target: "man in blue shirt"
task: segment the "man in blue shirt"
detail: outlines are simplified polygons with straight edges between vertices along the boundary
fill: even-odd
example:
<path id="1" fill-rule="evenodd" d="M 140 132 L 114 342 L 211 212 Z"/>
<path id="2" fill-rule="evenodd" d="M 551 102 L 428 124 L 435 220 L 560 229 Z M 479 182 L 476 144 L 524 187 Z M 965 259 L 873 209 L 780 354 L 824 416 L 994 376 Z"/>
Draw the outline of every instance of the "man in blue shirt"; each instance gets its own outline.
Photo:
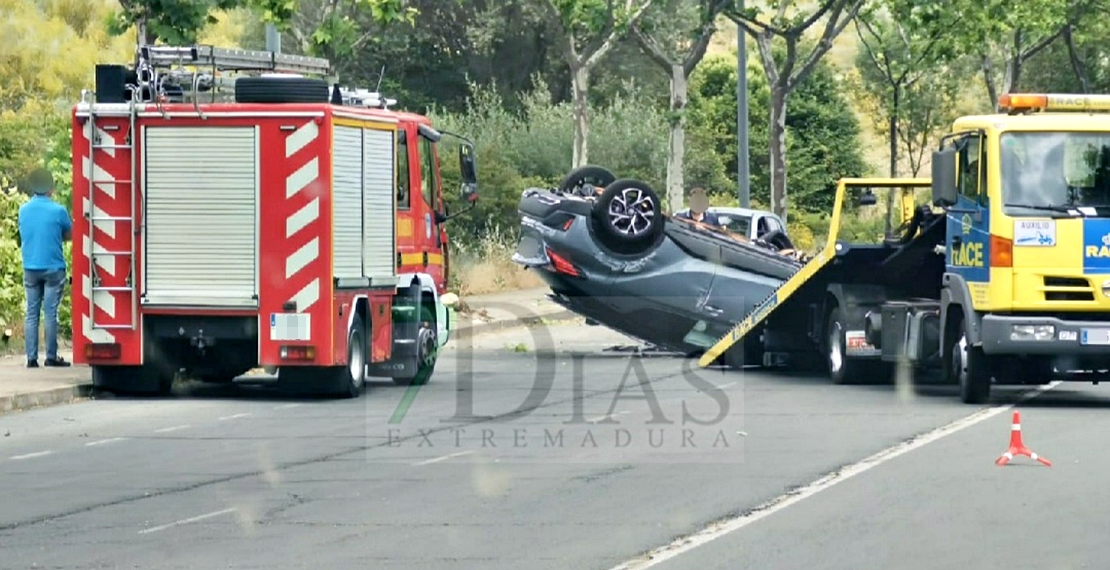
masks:
<path id="1" fill-rule="evenodd" d="M 694 187 L 688 194 L 690 205 L 689 209 L 675 214 L 675 217 L 688 219 L 706 224 L 717 226 L 721 226 L 719 218 L 714 214 L 707 211 L 709 207 L 709 200 L 705 190 L 700 187 Z"/>
<path id="2" fill-rule="evenodd" d="M 71 241 L 72 222 L 66 208 L 52 199 L 54 187 L 52 175 L 44 169 L 38 169 L 27 179 L 34 196 L 20 208 L 18 217 L 19 233 L 22 255 L 27 306 L 24 334 L 28 368 L 38 367 L 39 318 L 41 309 L 45 317 L 44 327 L 46 350 L 45 366 L 56 367 L 67 367 L 71 364 L 58 356 L 58 310 L 66 278 L 67 269 L 63 254 L 63 241 Z"/>

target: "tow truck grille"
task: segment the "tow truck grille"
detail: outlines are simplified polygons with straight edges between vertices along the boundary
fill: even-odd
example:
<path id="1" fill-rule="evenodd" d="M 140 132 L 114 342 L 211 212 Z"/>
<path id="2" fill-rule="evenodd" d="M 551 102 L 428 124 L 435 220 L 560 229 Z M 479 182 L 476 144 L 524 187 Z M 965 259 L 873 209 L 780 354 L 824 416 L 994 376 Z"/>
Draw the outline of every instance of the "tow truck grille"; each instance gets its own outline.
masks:
<path id="1" fill-rule="evenodd" d="M 1088 280 L 1084 278 L 1052 276 L 1044 276 L 1043 281 L 1045 289 L 1044 296 L 1046 301 L 1065 301 L 1069 302 L 1080 301 L 1095 301 L 1094 293 Z"/>

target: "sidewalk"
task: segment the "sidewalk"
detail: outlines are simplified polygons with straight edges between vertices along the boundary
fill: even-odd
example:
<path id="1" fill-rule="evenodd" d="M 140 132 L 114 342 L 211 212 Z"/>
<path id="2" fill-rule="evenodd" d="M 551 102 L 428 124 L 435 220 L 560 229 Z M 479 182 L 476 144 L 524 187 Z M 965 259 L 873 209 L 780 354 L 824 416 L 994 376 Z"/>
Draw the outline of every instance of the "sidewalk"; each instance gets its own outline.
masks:
<path id="1" fill-rule="evenodd" d="M 10 356 L 0 356 L 0 414 L 18 410 L 68 403 L 91 394 L 91 373 L 88 367 L 76 365 L 66 368 L 47 368 L 41 366 L 35 369 L 27 369 L 24 355 L 18 354 Z M 460 298 L 462 309 L 456 317 L 455 329 L 451 333 L 449 343 L 484 333 L 551 320 L 567 319 L 574 315 L 546 298 L 549 289 L 542 288 Z M 59 355 L 72 363 L 71 346 L 60 347 Z"/>

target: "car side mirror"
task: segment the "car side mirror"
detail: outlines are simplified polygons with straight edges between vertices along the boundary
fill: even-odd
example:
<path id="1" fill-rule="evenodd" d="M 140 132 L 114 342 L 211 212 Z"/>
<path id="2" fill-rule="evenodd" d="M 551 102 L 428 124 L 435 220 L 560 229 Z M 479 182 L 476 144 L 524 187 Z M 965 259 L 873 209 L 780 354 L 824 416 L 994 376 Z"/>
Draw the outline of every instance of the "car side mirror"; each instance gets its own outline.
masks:
<path id="1" fill-rule="evenodd" d="M 473 145 L 469 143 L 462 143 L 459 147 L 459 159 L 461 179 L 462 180 L 461 189 L 462 197 L 469 202 L 475 202 L 478 198 L 478 194 L 476 168 Z"/>
<path id="2" fill-rule="evenodd" d="M 955 147 L 952 146 L 932 153 L 932 197 L 934 206 L 945 207 L 952 206 L 957 203 L 958 193 L 956 182 L 956 161 L 957 153 Z"/>

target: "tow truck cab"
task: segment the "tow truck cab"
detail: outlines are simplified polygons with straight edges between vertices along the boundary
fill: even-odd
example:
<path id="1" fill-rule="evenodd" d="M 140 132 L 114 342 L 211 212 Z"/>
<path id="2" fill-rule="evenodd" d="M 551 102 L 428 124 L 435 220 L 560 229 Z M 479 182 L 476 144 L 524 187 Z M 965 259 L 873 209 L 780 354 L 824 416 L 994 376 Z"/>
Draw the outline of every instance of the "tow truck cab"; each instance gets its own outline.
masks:
<path id="1" fill-rule="evenodd" d="M 960 118 L 933 157 L 933 203 L 947 210 L 946 265 L 940 297 L 941 357 L 950 363 L 968 401 L 984 401 L 992 383 L 1015 381 L 1040 383 L 1057 373 L 1081 373 L 1080 378 L 1101 379 L 1093 371 L 1110 369 L 1110 96 L 1009 94 L 1000 97 L 1000 106 L 1008 114 Z"/>
<path id="2" fill-rule="evenodd" d="M 1011 94 L 1000 97 L 1001 113 L 959 118 L 932 157 L 932 179 L 841 179 L 825 248 L 703 355 L 700 365 L 743 363 L 744 337 L 759 334 L 765 366 L 822 355 L 834 383 L 889 380 L 894 372 L 912 374 L 939 368 L 947 382 L 959 385 L 962 401 L 975 404 L 988 400 L 992 384 L 1044 384 L 1057 377 L 1097 382 L 1108 378 L 1110 367 L 1110 96 Z M 851 243 L 838 235 L 849 190 L 862 189 L 874 204 L 872 189 L 931 191 L 932 205 L 903 201 L 903 222 L 911 211 L 913 224 L 879 244 Z"/>

